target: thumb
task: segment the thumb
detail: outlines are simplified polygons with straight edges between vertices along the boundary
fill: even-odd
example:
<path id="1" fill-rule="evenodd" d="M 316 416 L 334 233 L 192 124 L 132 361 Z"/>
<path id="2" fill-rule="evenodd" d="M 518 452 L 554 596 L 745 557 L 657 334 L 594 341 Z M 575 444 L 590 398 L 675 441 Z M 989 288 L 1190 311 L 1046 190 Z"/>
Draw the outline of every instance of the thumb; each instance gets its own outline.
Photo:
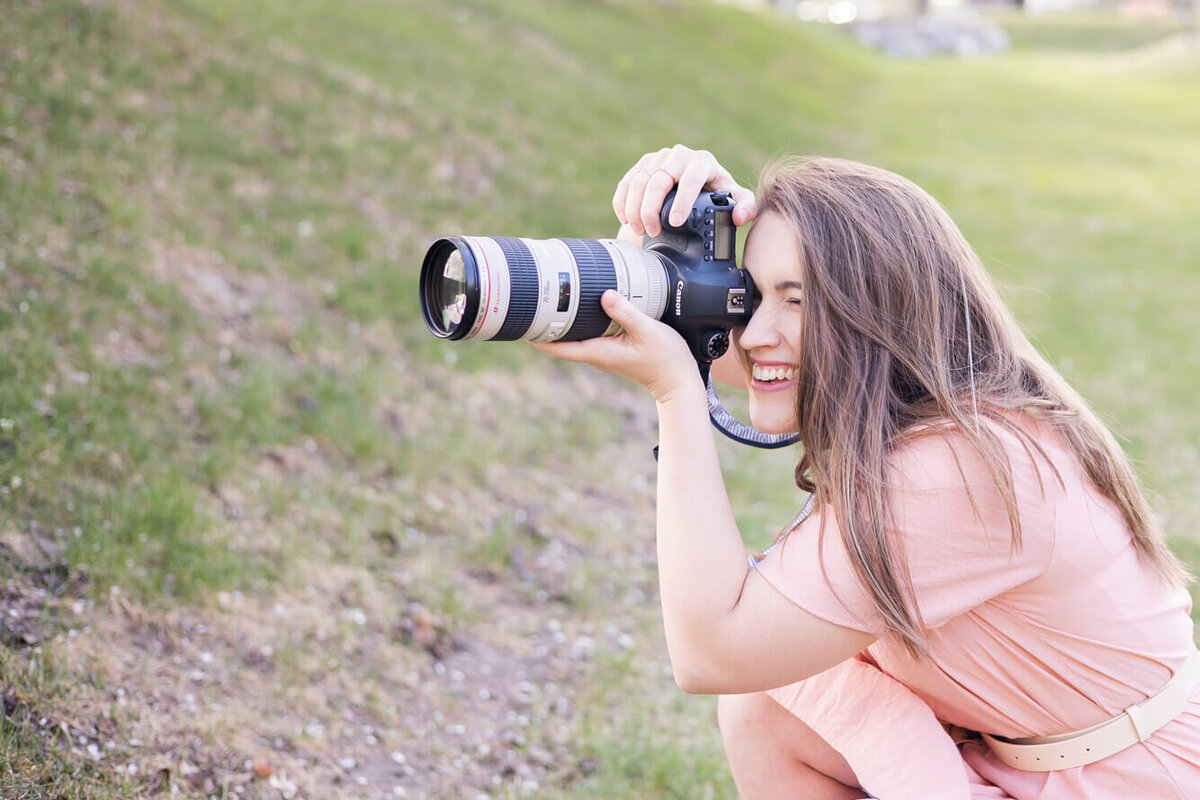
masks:
<path id="1" fill-rule="evenodd" d="M 610 289 L 605 291 L 601 298 L 602 307 L 609 317 L 628 331 L 634 331 L 640 328 L 647 317 L 617 291 Z"/>
<path id="2" fill-rule="evenodd" d="M 739 226 L 745 225 L 757 217 L 758 211 L 756 199 L 753 191 L 738 186 L 731 194 L 735 202 L 733 216 L 735 224 Z"/>

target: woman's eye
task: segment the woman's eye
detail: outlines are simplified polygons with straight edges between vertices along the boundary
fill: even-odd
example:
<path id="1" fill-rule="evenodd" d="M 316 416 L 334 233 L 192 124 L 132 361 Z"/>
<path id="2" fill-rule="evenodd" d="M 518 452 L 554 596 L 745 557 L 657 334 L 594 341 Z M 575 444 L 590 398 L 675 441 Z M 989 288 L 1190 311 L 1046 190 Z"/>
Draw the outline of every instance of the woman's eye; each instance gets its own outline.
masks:
<path id="1" fill-rule="evenodd" d="M 803 300 L 800 298 L 789 298 L 785 301 L 787 305 L 794 306 L 803 306 Z"/>

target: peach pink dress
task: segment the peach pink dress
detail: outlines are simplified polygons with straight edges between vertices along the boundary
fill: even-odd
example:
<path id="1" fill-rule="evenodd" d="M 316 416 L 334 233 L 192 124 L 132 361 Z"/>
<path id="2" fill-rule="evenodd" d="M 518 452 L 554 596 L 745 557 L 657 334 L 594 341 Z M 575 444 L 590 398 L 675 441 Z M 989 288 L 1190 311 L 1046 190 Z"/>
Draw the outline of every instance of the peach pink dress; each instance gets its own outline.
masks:
<path id="1" fill-rule="evenodd" d="M 771 691 L 771 696 L 815 729 L 848 760 L 866 791 L 883 800 L 1009 798 L 1016 800 L 1200 799 L 1200 688 L 1194 690 L 1185 712 L 1141 743 L 1099 762 L 1068 770 L 1036 774 L 1004 766 L 969 731 L 1021 738 L 1079 730 L 1111 718 L 1160 689 L 1195 648 L 1188 591 L 1164 585 L 1138 557 L 1122 517 L 1111 502 L 1099 494 L 1056 435 L 1031 423 L 1022 423 L 1045 451 L 1042 456 L 1000 425 L 986 422 L 1001 439 L 1012 468 L 1023 538 L 1021 548 L 1012 548 L 1007 511 L 984 465 L 962 435 L 935 428 L 905 442 L 891 455 L 887 476 L 893 541 L 907 553 L 915 599 L 929 632 L 930 657 L 916 661 L 893 637 L 883 636 L 859 657 L 803 682 Z M 885 632 L 882 622 L 851 570 L 835 520 L 817 512 L 756 566 L 764 578 L 799 607 L 834 624 L 877 634 Z"/>

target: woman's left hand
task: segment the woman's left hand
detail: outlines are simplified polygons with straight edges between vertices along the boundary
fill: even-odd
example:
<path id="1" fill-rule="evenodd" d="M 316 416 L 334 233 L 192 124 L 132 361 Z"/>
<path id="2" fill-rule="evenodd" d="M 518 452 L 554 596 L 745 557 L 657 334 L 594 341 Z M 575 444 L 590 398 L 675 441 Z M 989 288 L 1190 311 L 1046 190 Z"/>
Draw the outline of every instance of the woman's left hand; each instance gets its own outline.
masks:
<path id="1" fill-rule="evenodd" d="M 683 338 L 669 326 L 644 314 L 613 289 L 602 295 L 601 304 L 606 313 L 625 330 L 619 335 L 579 341 L 535 343 L 535 347 L 553 357 L 568 361 L 587 363 L 607 372 L 636 381 L 650 391 L 658 403 L 664 403 L 684 391 L 696 388 L 703 389 L 697 364 Z"/>

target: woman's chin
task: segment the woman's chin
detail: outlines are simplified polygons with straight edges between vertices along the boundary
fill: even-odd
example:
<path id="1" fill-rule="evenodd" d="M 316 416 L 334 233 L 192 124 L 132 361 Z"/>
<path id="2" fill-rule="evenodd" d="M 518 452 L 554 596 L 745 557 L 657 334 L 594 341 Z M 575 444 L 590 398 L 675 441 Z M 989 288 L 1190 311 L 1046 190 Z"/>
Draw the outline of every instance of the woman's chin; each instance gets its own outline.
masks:
<path id="1" fill-rule="evenodd" d="M 748 406 L 748 414 L 751 425 L 762 433 L 771 434 L 794 434 L 798 429 L 798 424 L 795 395 L 793 391 L 751 391 Z"/>
<path id="2" fill-rule="evenodd" d="M 772 435 L 791 434 L 795 433 L 798 428 L 797 422 L 794 417 L 782 418 L 776 415 L 756 414 L 751 409 L 750 418 L 750 424 L 757 430 L 763 433 Z"/>

